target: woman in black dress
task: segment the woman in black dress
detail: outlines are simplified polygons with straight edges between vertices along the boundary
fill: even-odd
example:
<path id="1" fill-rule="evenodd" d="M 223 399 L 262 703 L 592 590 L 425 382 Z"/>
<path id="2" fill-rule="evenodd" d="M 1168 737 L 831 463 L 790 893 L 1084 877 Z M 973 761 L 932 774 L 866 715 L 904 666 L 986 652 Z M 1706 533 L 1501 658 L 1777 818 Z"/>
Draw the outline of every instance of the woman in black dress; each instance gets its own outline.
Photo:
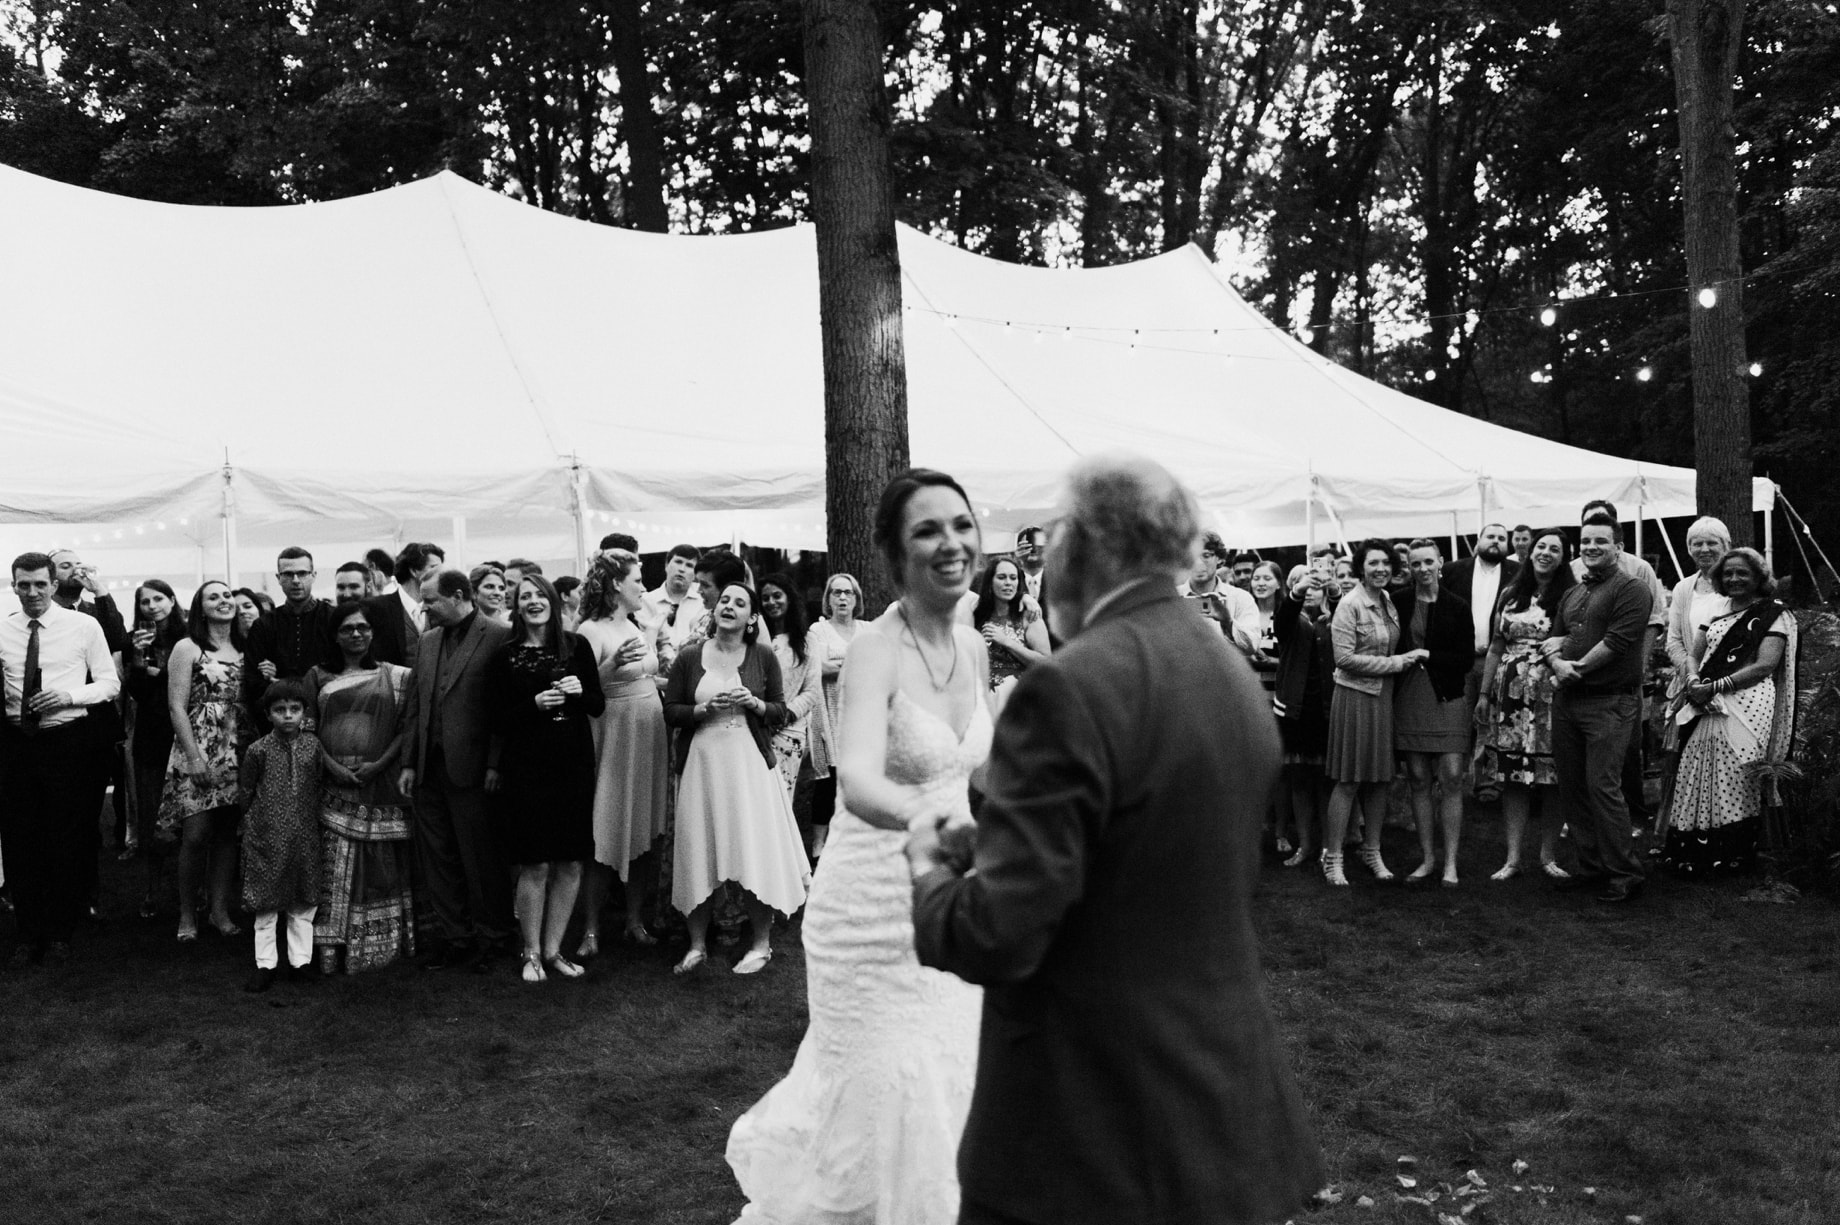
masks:
<path id="1" fill-rule="evenodd" d="M 561 626 L 561 603 L 553 586 L 540 575 L 525 575 L 517 587 L 511 637 L 488 664 L 487 682 L 493 733 L 492 758 L 498 763 L 492 809 L 498 835 L 510 862 L 517 865 L 516 901 L 523 942 L 523 981 L 542 983 L 546 967 L 567 978 L 581 977 L 583 968 L 562 956 L 560 946 L 581 882 L 582 863 L 594 856 L 592 809 L 595 784 L 595 760 L 589 718 L 601 716 L 605 702 L 591 647 Z"/>

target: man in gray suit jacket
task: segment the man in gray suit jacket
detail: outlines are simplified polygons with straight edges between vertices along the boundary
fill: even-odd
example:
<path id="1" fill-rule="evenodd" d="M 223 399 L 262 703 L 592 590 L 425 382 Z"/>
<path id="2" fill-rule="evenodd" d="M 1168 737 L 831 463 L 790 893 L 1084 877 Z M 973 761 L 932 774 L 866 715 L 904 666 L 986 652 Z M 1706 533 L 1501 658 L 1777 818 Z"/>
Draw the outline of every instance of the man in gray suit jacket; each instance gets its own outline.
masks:
<path id="1" fill-rule="evenodd" d="M 468 577 L 457 569 L 442 569 L 424 579 L 420 590 L 430 628 L 421 635 L 405 716 L 405 755 L 399 789 L 414 802 L 413 825 L 421 891 L 433 910 L 446 943 L 426 963 L 434 969 L 462 963 L 481 973 L 509 936 L 512 928 L 509 870 L 488 820 L 486 793 L 497 786 L 497 764 L 489 731 L 486 695 L 487 662 L 510 635 L 509 629 L 477 614 Z"/>
<path id="2" fill-rule="evenodd" d="M 1048 550 L 1057 581 L 1048 606 L 1068 645 L 1023 673 L 998 724 L 971 870 L 927 828 L 909 840 L 918 959 L 985 987 L 976 1087 L 958 1157 L 962 1225 L 1218 1225 L 1284 1220 L 1324 1184 L 1324 1167 L 1264 995 L 1250 913 L 1263 806 L 1279 764 L 1278 740 L 1269 702 L 1246 662 L 1175 588 L 1200 533 L 1194 498 L 1151 461 L 1104 459 L 1077 467 Z"/>

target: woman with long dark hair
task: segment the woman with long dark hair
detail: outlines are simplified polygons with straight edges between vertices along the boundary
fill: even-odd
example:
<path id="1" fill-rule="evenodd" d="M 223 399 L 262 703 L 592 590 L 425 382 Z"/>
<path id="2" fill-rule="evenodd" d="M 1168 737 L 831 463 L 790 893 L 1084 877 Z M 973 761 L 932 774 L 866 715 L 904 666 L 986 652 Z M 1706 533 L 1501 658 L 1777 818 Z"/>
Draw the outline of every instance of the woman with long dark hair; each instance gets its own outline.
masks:
<path id="1" fill-rule="evenodd" d="M 1043 616 L 1034 604 L 1026 599 L 1025 578 L 1018 562 L 1006 556 L 991 559 L 982 578 L 973 612 L 973 625 L 982 635 L 986 645 L 993 711 L 1000 712 L 1009 691 L 1026 668 L 1049 655 L 1051 646 Z"/>
<path id="2" fill-rule="evenodd" d="M 166 855 L 157 831 L 158 812 L 173 741 L 173 726 L 168 709 L 166 672 L 172 650 L 187 637 L 187 622 L 172 588 L 161 579 L 148 579 L 137 588 L 134 597 L 135 622 L 123 660 L 126 693 L 133 703 L 133 728 L 129 743 L 134 814 L 123 858 L 144 855 L 146 884 L 141 917 L 153 918 Z"/>
<path id="3" fill-rule="evenodd" d="M 1490 879 L 1503 882 L 1519 873 L 1523 838 L 1530 821 L 1545 815 L 1557 791 L 1551 740 L 1555 678 L 1540 645 L 1549 637 L 1560 600 L 1576 580 L 1567 560 L 1564 530 L 1550 527 L 1534 534 L 1527 560 L 1498 604 L 1490 646 L 1479 688 L 1474 774 L 1476 787 L 1499 787 L 1505 828 L 1506 860 Z M 1556 880 L 1569 876 L 1556 862 L 1556 840 L 1561 821 L 1556 814 L 1546 821 L 1540 840 L 1542 871 Z"/>
<path id="4" fill-rule="evenodd" d="M 973 1082 L 981 991 L 917 961 L 911 913 L 913 888 L 903 848 L 911 824 L 970 824 L 968 775 L 988 754 L 991 736 L 984 642 L 959 620 L 959 605 L 978 569 L 979 523 L 960 485 L 942 472 L 913 468 L 890 481 L 876 514 L 874 536 L 900 595 L 891 609 L 856 633 L 846 661 L 839 762 L 841 807 L 803 922 L 810 1025 L 788 1075 L 734 1125 L 726 1156 L 750 1202 L 744 1221 L 951 1222 L 960 1206 L 954 1164 Z"/>
<path id="5" fill-rule="evenodd" d="M 721 589 L 713 609 L 714 635 L 676 658 L 664 697 L 666 722 L 680 729 L 677 754 L 681 769 L 676 816 L 672 903 L 687 916 L 691 945 L 674 972 L 686 974 L 705 964 L 713 898 L 725 882 L 740 886 L 752 931 L 752 947 L 732 969 L 739 974 L 755 973 L 769 964 L 772 912 L 790 916 L 803 905 L 811 875 L 771 745 L 771 731 L 785 720 L 785 698 L 778 660 L 769 644 L 757 641 L 758 595 L 743 583 L 730 583 Z"/>
<path id="6" fill-rule="evenodd" d="M 1442 555 L 1435 541 L 1421 537 L 1409 543 L 1408 556 L 1413 588 L 1394 597 L 1401 624 L 1400 649 L 1422 648 L 1428 652 L 1423 667 L 1407 671 L 1398 682 L 1395 715 L 1395 749 L 1407 762 L 1413 810 L 1422 861 L 1407 878 L 1408 885 L 1424 881 L 1437 872 L 1436 833 L 1441 830 L 1445 842 L 1441 884 L 1452 889 L 1459 884 L 1458 861 L 1463 812 L 1465 760 L 1472 748 L 1472 713 L 1465 701 L 1465 684 L 1475 656 L 1474 625 L 1467 600 L 1442 585 Z M 1435 825 L 1433 786 L 1437 788 Z"/>
<path id="7" fill-rule="evenodd" d="M 164 837 L 180 839 L 178 871 L 179 941 L 194 942 L 198 932 L 195 910 L 200 874 L 210 860 L 210 923 L 221 935 L 232 936 L 241 932 L 228 911 L 235 869 L 238 821 L 238 772 L 241 755 L 253 739 L 254 725 L 243 698 L 244 634 L 235 595 L 226 583 L 212 580 L 199 585 L 187 616 L 188 636 L 173 647 L 167 665 L 167 708 L 173 733 L 158 821 Z"/>
<path id="8" fill-rule="evenodd" d="M 396 786 L 403 733 L 402 719 L 412 672 L 409 668 L 376 660 L 372 652 L 374 628 L 364 604 L 346 601 L 331 617 L 339 660 L 333 665 L 315 665 L 304 678 L 324 755 L 320 822 L 324 844 L 320 900 L 314 923 L 314 939 L 321 972 L 358 973 L 414 954 L 408 811 Z"/>
<path id="9" fill-rule="evenodd" d="M 516 587 L 511 636 L 487 664 L 486 680 L 492 735 L 498 746 L 498 788 L 489 803 L 507 859 L 517 867 L 516 908 L 522 934 L 522 978 L 528 984 L 542 983 L 549 970 L 570 979 L 583 976 L 583 968 L 562 955 L 561 941 L 575 906 L 584 861 L 594 856 L 593 817 L 595 759 L 590 719 L 602 715 L 606 703 L 590 645 L 562 628 L 561 601 L 546 577 L 527 573 Z"/>
<path id="10" fill-rule="evenodd" d="M 773 745 L 788 795 L 797 811 L 801 797 L 798 784 L 805 782 L 807 798 L 812 780 L 829 777 L 831 766 L 831 730 L 823 697 L 822 661 L 812 649 L 807 614 L 795 581 L 785 573 L 773 573 L 759 579 L 761 610 L 781 670 L 787 709 L 786 720 L 774 735 Z"/>

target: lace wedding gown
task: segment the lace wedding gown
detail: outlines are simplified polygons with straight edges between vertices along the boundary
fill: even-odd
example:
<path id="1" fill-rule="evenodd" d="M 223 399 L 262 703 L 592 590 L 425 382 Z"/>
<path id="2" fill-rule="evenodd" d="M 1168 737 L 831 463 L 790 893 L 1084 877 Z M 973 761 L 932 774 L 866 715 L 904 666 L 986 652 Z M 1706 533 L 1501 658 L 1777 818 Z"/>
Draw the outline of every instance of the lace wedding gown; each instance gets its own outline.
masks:
<path id="1" fill-rule="evenodd" d="M 750 1203 L 736 1225 L 954 1225 L 960 1205 L 955 1159 L 974 1080 L 982 992 L 955 977 L 920 966 L 915 956 L 905 832 L 878 829 L 839 809 L 807 906 L 803 930 L 808 969 L 809 1026 L 788 1075 L 734 1124 L 725 1155 Z M 887 773 L 892 780 L 936 790 L 968 806 L 968 774 L 989 755 L 992 720 L 980 701 L 961 739 L 940 719 L 897 690 L 888 713 Z"/>

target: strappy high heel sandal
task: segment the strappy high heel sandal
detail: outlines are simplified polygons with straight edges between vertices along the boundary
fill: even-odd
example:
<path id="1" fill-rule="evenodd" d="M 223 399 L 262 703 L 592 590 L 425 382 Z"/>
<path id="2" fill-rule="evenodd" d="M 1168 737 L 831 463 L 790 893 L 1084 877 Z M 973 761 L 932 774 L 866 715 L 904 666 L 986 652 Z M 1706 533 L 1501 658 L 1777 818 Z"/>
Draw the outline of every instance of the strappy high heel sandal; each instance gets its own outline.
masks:
<path id="1" fill-rule="evenodd" d="M 1383 859 L 1379 848 L 1373 848 L 1363 847 L 1360 853 L 1361 860 L 1378 881 L 1387 882 L 1395 879 L 1394 875 L 1388 868 Z"/>
<path id="2" fill-rule="evenodd" d="M 1332 887 L 1346 887 L 1350 884 L 1343 871 L 1343 854 L 1339 852 L 1325 852 L 1321 856 L 1322 869 L 1326 882 Z"/>

